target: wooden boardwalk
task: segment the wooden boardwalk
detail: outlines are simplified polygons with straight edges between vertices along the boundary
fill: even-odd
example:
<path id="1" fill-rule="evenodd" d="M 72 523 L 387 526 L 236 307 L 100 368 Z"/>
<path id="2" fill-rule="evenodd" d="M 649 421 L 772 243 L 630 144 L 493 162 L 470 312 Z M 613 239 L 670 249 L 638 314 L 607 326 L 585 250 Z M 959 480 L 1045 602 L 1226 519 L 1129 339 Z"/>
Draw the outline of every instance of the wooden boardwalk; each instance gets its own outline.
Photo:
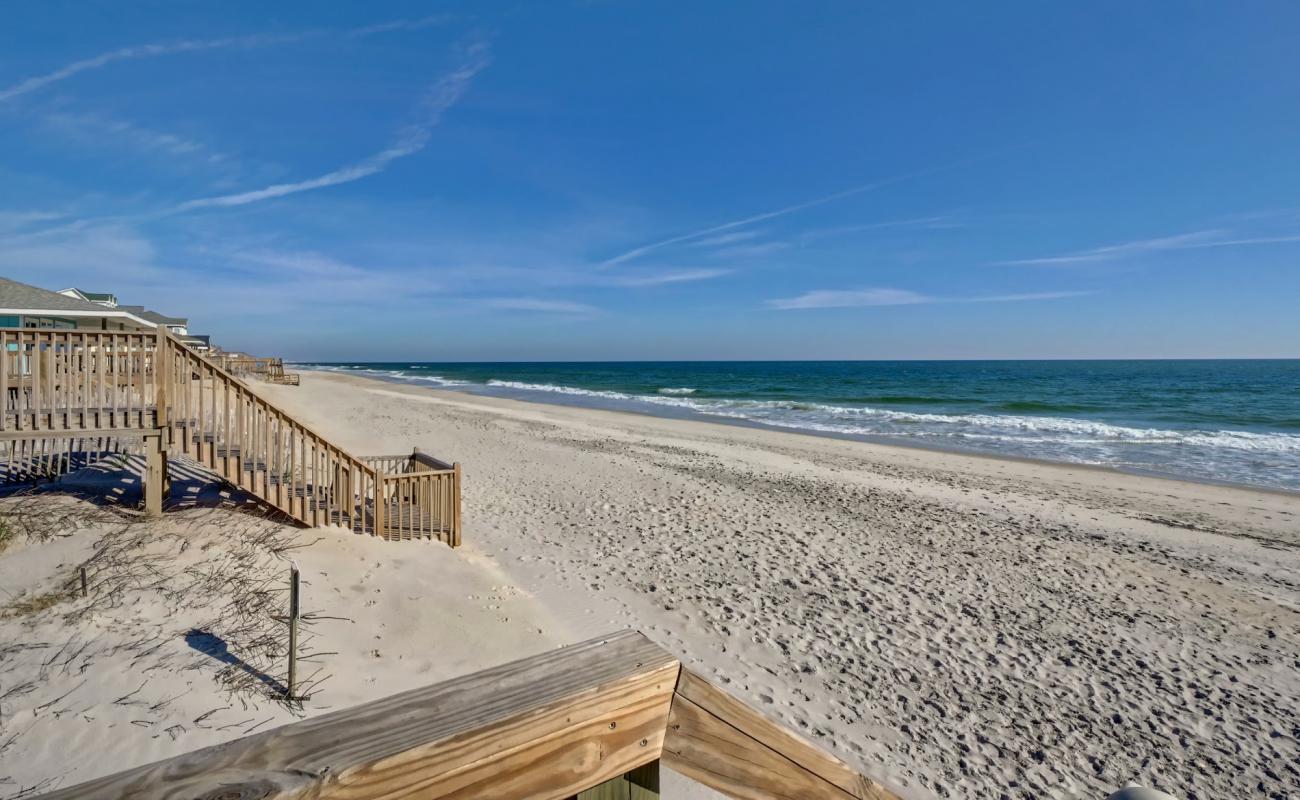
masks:
<path id="1" fill-rule="evenodd" d="M 303 525 L 338 525 L 392 539 L 436 539 L 456 547 L 460 542 L 460 468 L 422 454 L 371 458 L 355 456 L 262 397 L 214 361 L 182 345 L 162 327 L 156 332 L 84 332 L 72 330 L 0 329 L 0 459 L 0 479 L 10 482 L 58 476 L 102 452 L 105 441 L 146 454 L 145 500 L 147 509 L 160 514 L 166 490 L 166 461 L 169 454 L 190 457 L 234 487 L 247 491 Z"/>

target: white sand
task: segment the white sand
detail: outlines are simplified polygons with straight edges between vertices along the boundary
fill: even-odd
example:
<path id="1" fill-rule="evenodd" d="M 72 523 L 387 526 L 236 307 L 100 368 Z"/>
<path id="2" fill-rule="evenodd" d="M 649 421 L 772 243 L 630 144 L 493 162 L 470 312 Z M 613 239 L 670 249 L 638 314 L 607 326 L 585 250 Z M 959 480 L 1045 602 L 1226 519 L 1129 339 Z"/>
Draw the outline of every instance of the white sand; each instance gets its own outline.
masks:
<path id="1" fill-rule="evenodd" d="M 483 558 L 441 546 L 398 547 L 334 530 L 301 531 L 259 518 L 223 510 L 188 509 L 151 522 L 93 507 L 70 497 L 46 497 L 0 500 L 0 515 L 23 514 L 50 526 L 57 538 L 39 543 L 20 535 L 0 559 L 0 627 L 0 797 L 13 797 L 64 786 L 293 721 L 298 717 L 344 707 L 540 652 L 570 638 L 525 594 Z M 225 650 L 261 673 L 284 679 L 284 627 L 270 618 L 284 610 L 290 556 L 301 566 L 303 613 L 323 617 L 304 629 L 302 653 L 327 652 L 299 664 L 302 676 L 323 679 L 301 710 L 273 700 L 274 687 L 236 664 L 230 671 L 235 687 L 220 672 L 227 664 L 201 649 Z M 89 598 L 71 597 L 42 612 L 14 616 L 13 602 L 77 583 L 77 567 L 106 545 L 113 553 L 91 563 Z M 255 590 L 264 582 L 274 592 L 262 606 Z M 309 545 L 275 554 L 277 543 Z M 193 628 L 221 637 L 186 637 Z"/>
<path id="2" fill-rule="evenodd" d="M 15 541 L 0 557 L 0 607 L 61 585 L 100 542 L 114 544 L 118 591 L 0 620 L 0 797 L 74 782 L 290 721 L 296 713 L 260 695 L 257 680 L 186 643 L 184 632 L 196 625 L 231 639 L 230 649 L 272 673 L 283 672 L 247 620 L 267 616 L 254 599 L 232 615 L 228 586 L 282 581 L 287 565 L 272 549 L 285 534 L 312 546 L 287 552 L 303 566 L 306 609 L 322 616 L 308 645 L 329 677 L 300 713 L 343 707 L 615 629 L 636 626 L 733 692 L 912 797 L 1101 797 L 1132 779 L 1186 797 L 1283 797 L 1300 793 L 1300 496 L 1141 478 L 1104 471 L 902 449 L 756 429 L 506 401 L 308 372 L 301 387 L 263 387 L 269 395 L 358 454 L 400 453 L 414 445 L 465 465 L 465 547 L 454 552 L 435 543 L 387 543 L 327 530 L 298 532 L 246 515 L 195 508 L 141 524 L 65 497 L 0 501 L 0 510 L 75 511 L 54 542 Z"/>
<path id="3" fill-rule="evenodd" d="M 739 695 L 912 796 L 1103 797 L 1131 779 L 1187 798 L 1300 795 L 1300 496 L 1125 475 L 1109 471 L 922 451 L 740 427 L 501 400 L 310 372 L 301 387 L 268 387 L 274 397 L 358 452 L 401 452 L 414 445 L 465 466 L 466 545 L 494 561 L 578 637 L 634 625 Z"/>

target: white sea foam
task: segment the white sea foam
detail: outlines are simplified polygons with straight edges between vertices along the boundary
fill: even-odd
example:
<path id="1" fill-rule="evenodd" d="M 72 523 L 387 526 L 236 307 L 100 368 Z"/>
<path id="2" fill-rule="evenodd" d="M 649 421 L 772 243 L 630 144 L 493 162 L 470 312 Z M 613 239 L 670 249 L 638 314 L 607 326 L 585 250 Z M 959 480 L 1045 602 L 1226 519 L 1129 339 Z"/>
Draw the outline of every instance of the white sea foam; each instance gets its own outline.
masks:
<path id="1" fill-rule="evenodd" d="M 560 385 L 496 379 L 481 383 L 404 370 L 378 370 L 356 365 L 340 367 L 313 366 L 309 368 L 360 373 L 405 383 L 431 385 L 436 388 L 479 387 L 516 393 L 544 393 L 623 408 L 658 408 L 678 414 L 691 414 L 823 434 L 874 437 L 1079 463 L 1129 467 L 1188 476 L 1293 488 L 1300 483 L 1300 434 L 1235 430 L 1179 429 L 1128 426 L 1090 419 L 1055 416 L 935 413 L 804 401 L 698 398 L 693 387 L 660 387 L 652 395 Z"/>
<path id="2" fill-rule="evenodd" d="M 487 386 L 529 391 L 536 391 L 581 396 L 597 397 L 616 400 L 637 400 L 638 396 L 615 391 L 591 390 L 560 385 L 533 383 L 492 379 L 487 382 Z"/>
<path id="3" fill-rule="evenodd" d="M 437 375 L 411 375 L 398 371 L 392 371 L 392 375 L 406 381 L 415 381 L 431 383 L 437 386 L 446 387 L 455 387 L 472 385 L 467 381 L 448 378 Z"/>
<path id="4" fill-rule="evenodd" d="M 757 422 L 787 428 L 853 435 L 899 436 L 932 439 L 1017 442 L 1025 444 L 1068 445 L 1158 444 L 1228 449 L 1264 453 L 1300 455 L 1300 435 L 1226 430 L 1180 430 L 1128 427 L 1098 421 L 1060 417 L 976 414 L 942 414 L 805 402 L 729 399 L 697 399 L 684 396 L 685 392 L 661 390 L 659 395 L 639 395 L 607 390 L 593 390 L 561 385 L 492 380 L 488 386 L 676 407 L 702 414 Z"/>
<path id="5" fill-rule="evenodd" d="M 350 366 L 319 366 L 310 368 L 329 371 L 352 372 L 383 379 L 405 383 L 427 383 L 439 387 L 462 387 L 472 385 L 470 381 L 448 378 L 437 375 L 411 374 L 406 371 L 398 369 L 392 370 L 380 370 L 366 367 Z"/>

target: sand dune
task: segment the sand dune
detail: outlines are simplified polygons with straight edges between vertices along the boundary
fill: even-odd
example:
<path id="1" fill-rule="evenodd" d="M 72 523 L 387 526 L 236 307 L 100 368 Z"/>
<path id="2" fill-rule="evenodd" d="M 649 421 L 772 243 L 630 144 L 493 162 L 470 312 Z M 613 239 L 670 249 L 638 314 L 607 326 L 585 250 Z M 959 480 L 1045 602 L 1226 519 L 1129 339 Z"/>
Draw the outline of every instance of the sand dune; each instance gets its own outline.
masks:
<path id="1" fill-rule="evenodd" d="M 436 682 L 544 650 L 569 639 L 531 598 L 485 561 L 438 546 L 402 548 L 335 530 L 302 531 L 242 513 L 216 509 L 190 509 L 150 521 L 121 510 L 99 508 L 72 497 L 47 495 L 0 500 L 0 518 L 14 532 L 0 560 L 0 797 L 16 798 L 75 783 L 371 699 Z M 300 706 L 280 701 L 286 671 L 284 626 L 274 618 L 284 613 L 289 557 L 302 569 L 304 625 L 300 671 L 310 698 Z M 88 597 L 80 597 L 77 568 L 88 564 Z M 27 536 L 29 525 L 42 535 Z"/>

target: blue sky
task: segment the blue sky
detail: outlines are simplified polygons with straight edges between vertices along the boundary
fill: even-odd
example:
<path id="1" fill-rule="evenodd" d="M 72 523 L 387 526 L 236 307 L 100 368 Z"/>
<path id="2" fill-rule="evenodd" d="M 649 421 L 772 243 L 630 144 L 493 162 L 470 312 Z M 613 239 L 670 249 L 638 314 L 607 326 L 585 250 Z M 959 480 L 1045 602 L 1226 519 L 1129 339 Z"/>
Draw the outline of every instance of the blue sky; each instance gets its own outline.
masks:
<path id="1" fill-rule="evenodd" d="M 0 274 L 53 288 L 75 285 L 189 317 L 224 345 L 304 359 L 460 360 L 745 358 L 1300 357 L 1300 5 L 1293 3 L 664 3 L 597 1 L 563 3 L 215 4 L 50 2 L 6 5 L 0 23 Z"/>

